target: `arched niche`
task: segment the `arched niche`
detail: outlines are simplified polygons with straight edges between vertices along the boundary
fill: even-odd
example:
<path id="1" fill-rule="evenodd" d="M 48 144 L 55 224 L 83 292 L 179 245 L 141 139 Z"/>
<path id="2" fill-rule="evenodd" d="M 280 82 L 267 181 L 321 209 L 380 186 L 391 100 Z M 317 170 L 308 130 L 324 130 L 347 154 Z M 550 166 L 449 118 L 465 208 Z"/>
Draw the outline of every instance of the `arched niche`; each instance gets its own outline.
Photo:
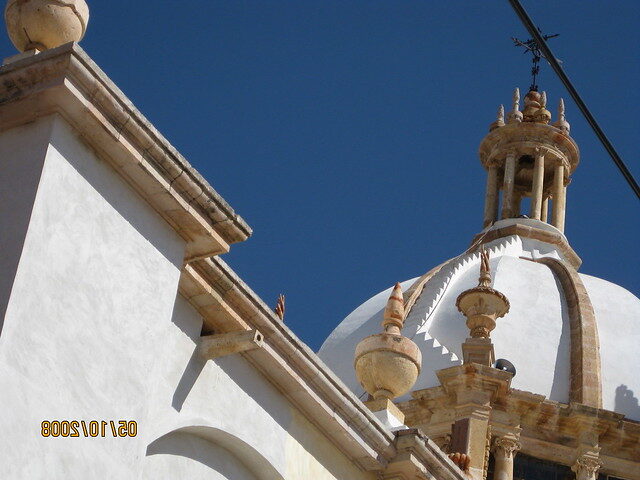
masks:
<path id="1" fill-rule="evenodd" d="M 284 480 L 283 475 L 262 455 L 255 449 L 237 437 L 220 429 L 208 426 L 189 426 L 170 431 L 149 444 L 146 453 L 146 461 L 143 478 L 155 479 L 168 478 L 181 478 L 206 473 L 207 477 L 216 480 Z"/>

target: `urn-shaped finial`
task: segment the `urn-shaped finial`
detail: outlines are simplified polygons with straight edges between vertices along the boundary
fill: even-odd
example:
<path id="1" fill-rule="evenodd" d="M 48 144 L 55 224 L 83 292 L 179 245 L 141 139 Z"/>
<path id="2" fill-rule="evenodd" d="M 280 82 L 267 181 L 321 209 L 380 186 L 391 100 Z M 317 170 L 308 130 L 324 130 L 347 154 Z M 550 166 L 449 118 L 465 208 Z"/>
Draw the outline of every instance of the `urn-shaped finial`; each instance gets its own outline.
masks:
<path id="1" fill-rule="evenodd" d="M 34 50 L 46 50 L 72 41 L 79 42 L 85 34 L 89 17 L 89 8 L 84 0 L 8 0 L 5 10 L 5 20 L 9 37 L 19 51 Z"/>
<path id="2" fill-rule="evenodd" d="M 509 310 L 509 302 L 505 295 L 491 287 L 491 278 L 489 266 L 489 253 L 483 248 L 480 253 L 481 263 L 479 282 L 477 287 L 462 292 L 458 297 L 456 303 L 457 309 L 467 317 L 466 323 L 472 338 L 489 338 L 491 331 L 496 327 L 496 319 L 504 316 Z"/>
<path id="3" fill-rule="evenodd" d="M 384 311 L 383 332 L 364 338 L 356 347 L 354 364 L 357 378 L 367 393 L 375 399 L 382 398 L 391 399 L 402 395 L 409 391 L 414 385 L 421 368 L 421 352 L 415 343 L 400 334 L 404 321 L 404 301 L 401 287 L 398 282 L 392 291 Z"/>

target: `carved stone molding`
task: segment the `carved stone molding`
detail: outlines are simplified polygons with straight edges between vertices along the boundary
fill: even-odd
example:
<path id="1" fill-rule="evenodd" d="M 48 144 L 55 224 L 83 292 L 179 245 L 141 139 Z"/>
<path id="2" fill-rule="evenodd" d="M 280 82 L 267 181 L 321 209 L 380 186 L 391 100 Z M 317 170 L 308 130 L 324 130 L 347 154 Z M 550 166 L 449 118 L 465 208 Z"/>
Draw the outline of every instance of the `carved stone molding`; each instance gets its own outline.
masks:
<path id="1" fill-rule="evenodd" d="M 597 453 L 586 453 L 578 458 L 572 468 L 572 469 L 576 474 L 576 480 L 595 480 L 602 463 L 599 459 Z"/>
<path id="2" fill-rule="evenodd" d="M 506 436 L 502 437 L 499 437 L 494 440 L 494 452 L 496 455 L 500 455 L 506 458 L 513 458 L 516 452 L 521 449 L 521 444 L 514 438 Z"/>

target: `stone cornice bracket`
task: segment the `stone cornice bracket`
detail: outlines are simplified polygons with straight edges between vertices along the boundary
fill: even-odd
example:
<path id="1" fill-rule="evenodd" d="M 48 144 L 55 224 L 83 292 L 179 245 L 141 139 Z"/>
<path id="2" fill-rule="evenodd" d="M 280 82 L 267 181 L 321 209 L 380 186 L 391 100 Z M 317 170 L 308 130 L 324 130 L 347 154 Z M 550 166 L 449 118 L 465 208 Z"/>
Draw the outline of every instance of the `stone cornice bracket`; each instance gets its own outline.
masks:
<path id="1" fill-rule="evenodd" d="M 209 335 L 201 337 L 198 348 L 201 358 L 207 360 L 252 350 L 263 347 L 264 341 L 264 337 L 257 329 L 245 331 L 237 331 L 219 334 Z"/>

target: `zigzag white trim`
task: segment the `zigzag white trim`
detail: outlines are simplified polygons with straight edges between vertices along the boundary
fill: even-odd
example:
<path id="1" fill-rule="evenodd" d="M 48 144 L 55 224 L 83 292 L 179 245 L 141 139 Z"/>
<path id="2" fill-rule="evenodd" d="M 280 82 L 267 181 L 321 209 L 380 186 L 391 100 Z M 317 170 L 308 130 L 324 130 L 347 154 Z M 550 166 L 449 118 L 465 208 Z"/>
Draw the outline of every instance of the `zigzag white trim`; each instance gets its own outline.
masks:
<path id="1" fill-rule="evenodd" d="M 433 348 L 433 353 L 438 359 L 440 354 L 444 364 L 441 368 L 446 368 L 447 364 L 457 365 L 461 363 L 457 355 L 451 352 L 428 333 L 431 322 L 431 318 L 454 279 L 478 264 L 480 260 L 479 252 L 461 254 L 438 272 L 424 285 L 421 293 L 414 305 L 405 323 L 405 328 L 409 328 L 415 332 L 412 336 L 423 352 L 430 352 Z M 505 255 L 519 257 L 522 252 L 522 240 L 517 236 L 513 235 L 498 239 L 485 245 L 491 257 L 496 257 Z"/>

